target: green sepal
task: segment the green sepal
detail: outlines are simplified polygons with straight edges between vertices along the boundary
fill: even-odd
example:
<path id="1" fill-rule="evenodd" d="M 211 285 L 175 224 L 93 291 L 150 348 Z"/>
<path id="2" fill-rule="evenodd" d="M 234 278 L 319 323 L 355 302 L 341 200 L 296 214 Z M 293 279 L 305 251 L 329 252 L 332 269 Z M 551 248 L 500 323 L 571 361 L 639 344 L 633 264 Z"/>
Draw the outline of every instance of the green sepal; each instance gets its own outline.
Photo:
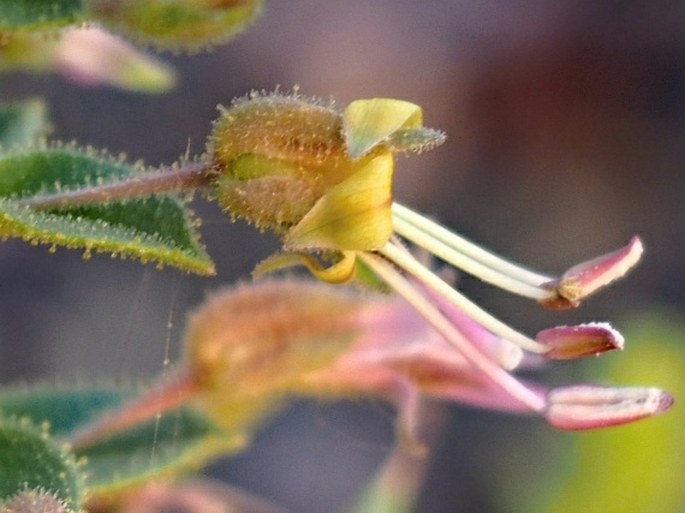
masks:
<path id="1" fill-rule="evenodd" d="M 26 490 L 45 491 L 52 494 L 70 510 L 77 511 L 82 507 L 84 488 L 82 471 L 77 464 L 75 458 L 60 444 L 50 436 L 46 427 L 38 427 L 27 417 L 3 416 L 0 420 L 0 501 L 6 501 Z"/>
<path id="2" fill-rule="evenodd" d="M 20 204 L 19 199 L 64 190 L 72 190 L 98 183 L 134 176 L 137 170 L 124 162 L 116 161 L 91 151 L 68 148 L 37 148 L 0 156 L 0 237 L 19 237 L 31 243 L 84 249 L 87 256 L 92 251 L 109 253 L 115 256 L 136 258 L 143 262 L 153 261 L 161 265 L 170 265 L 187 271 L 205 275 L 214 274 L 213 263 L 199 242 L 195 227 L 197 223 L 179 199 L 172 196 L 160 195 L 101 204 L 42 211 Z"/>
<path id="3" fill-rule="evenodd" d="M 26 145 L 44 135 L 47 130 L 47 122 L 45 104 L 40 100 L 35 99 L 9 104 L 0 104 L 0 149 L 7 149 L 15 146 Z"/>
<path id="4" fill-rule="evenodd" d="M 156 477 L 170 476 L 196 469 L 210 460 L 242 448 L 246 442 L 243 437 L 231 437 L 200 413 L 189 408 L 180 408 L 164 414 L 160 419 L 141 424 L 83 448 L 74 450 L 76 457 L 82 459 L 88 492 L 96 494 L 111 494 Z M 40 387 L 33 389 L 10 389 L 0 393 L 0 415 L 21 415 L 50 426 L 54 434 L 65 438 L 109 410 L 122 405 L 136 396 L 132 387 L 103 387 L 77 387 L 70 388 Z"/>
<path id="5" fill-rule="evenodd" d="M 80 0 L 0 0 L 0 31 L 29 30 L 42 30 L 63 27 L 83 20 L 84 14 L 84 2 Z"/>

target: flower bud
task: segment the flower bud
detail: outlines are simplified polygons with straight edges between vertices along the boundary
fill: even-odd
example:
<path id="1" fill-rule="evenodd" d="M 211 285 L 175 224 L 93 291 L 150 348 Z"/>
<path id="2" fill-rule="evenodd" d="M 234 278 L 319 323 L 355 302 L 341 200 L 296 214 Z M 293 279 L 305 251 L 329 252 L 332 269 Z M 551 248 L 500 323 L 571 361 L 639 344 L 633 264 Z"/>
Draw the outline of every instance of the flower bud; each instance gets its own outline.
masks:
<path id="1" fill-rule="evenodd" d="M 441 133 L 422 127 L 421 108 L 405 101 L 378 98 L 354 101 L 341 114 L 328 105 L 296 95 L 254 94 L 238 100 L 216 120 L 209 146 L 217 176 L 215 183 L 218 201 L 232 216 L 246 219 L 261 229 L 273 231 L 282 236 L 285 250 L 291 252 L 305 252 L 313 250 L 350 251 L 377 250 L 387 243 L 392 233 L 392 185 L 395 151 L 417 151 L 439 144 L 445 138 Z"/>
<path id="2" fill-rule="evenodd" d="M 354 314 L 362 308 L 359 297 L 351 292 L 317 283 L 306 283 L 295 281 L 263 282 L 258 286 L 246 285 L 219 293 L 210 298 L 190 318 L 186 338 L 187 366 L 191 374 L 200 382 L 201 392 L 200 406 L 222 426 L 234 431 L 246 428 L 266 414 L 286 395 L 294 392 L 303 385 L 302 379 L 308 372 L 322 368 L 334 361 L 356 338 L 359 329 L 353 321 Z"/>

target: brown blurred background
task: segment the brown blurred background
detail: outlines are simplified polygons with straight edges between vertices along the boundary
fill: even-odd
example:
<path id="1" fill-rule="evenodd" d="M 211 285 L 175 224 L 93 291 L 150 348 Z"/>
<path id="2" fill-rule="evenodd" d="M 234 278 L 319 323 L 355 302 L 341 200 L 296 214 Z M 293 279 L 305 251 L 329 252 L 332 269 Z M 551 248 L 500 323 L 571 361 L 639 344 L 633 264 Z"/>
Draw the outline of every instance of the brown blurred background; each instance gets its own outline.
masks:
<path id="1" fill-rule="evenodd" d="M 102 147 L 151 164 L 170 163 L 187 151 L 201 153 L 218 105 L 254 89 L 288 89 L 297 84 L 303 94 L 335 98 L 341 106 L 358 97 L 385 96 L 407 99 L 423 106 L 426 125 L 447 131 L 449 141 L 434 152 L 398 159 L 396 199 L 436 217 L 449 226 L 503 254 L 546 272 L 557 272 L 580 260 L 619 247 L 635 232 L 643 237 L 648 252 L 636 273 L 573 313 L 547 312 L 465 277 L 460 282 L 470 296 L 516 326 L 532 332 L 548 325 L 606 319 L 658 303 L 682 309 L 685 298 L 681 239 L 685 233 L 685 177 L 681 171 L 685 148 L 685 3 L 622 1 L 430 1 L 391 0 L 332 2 L 271 0 L 261 21 L 232 43 L 195 56 L 165 55 L 180 71 L 180 85 L 169 94 L 150 96 L 74 86 L 55 76 L 0 75 L 2 101 L 38 96 L 46 97 L 56 138 Z M 198 199 L 194 208 L 204 218 L 203 239 L 217 263 L 219 276 L 208 280 L 100 256 L 84 263 L 79 253 L 60 250 L 56 254 L 15 241 L 4 242 L 0 251 L 0 373 L 3 384 L 17 380 L 150 377 L 162 370 L 167 344 L 174 359 L 187 310 L 200 302 L 206 292 L 248 276 L 253 265 L 276 248 L 275 240 L 241 224 L 230 224 L 218 209 Z M 344 511 L 392 445 L 392 412 L 379 405 L 319 405 L 299 404 L 266 427 L 249 453 L 216 465 L 211 472 L 298 512 Z M 534 442 L 549 429 L 535 419 L 518 419 L 449 406 L 419 511 L 495 511 L 492 484 L 500 459 L 520 450 L 521 472 L 540 473 L 556 464 Z M 572 377 L 574 369 L 564 366 L 552 371 L 551 380 Z"/>

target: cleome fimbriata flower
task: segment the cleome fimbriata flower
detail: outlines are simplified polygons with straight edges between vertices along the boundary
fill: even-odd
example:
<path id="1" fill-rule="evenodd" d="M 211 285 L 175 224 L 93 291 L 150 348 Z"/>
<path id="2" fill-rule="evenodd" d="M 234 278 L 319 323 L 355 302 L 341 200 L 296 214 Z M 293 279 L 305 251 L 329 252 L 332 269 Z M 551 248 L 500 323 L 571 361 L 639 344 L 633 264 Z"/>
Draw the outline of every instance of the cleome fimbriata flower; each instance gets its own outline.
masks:
<path id="1" fill-rule="evenodd" d="M 441 144 L 446 137 L 439 131 L 424 127 L 421 108 L 409 102 L 380 98 L 353 101 L 339 113 L 333 106 L 300 97 L 275 94 L 253 94 L 233 103 L 215 123 L 210 152 L 218 175 L 216 191 L 218 200 L 232 216 L 246 219 L 262 229 L 274 231 L 282 237 L 283 250 L 256 266 L 256 275 L 299 264 L 306 266 L 317 278 L 328 282 L 379 281 L 410 304 L 441 337 L 480 375 L 515 404 L 545 416 L 550 423 L 561 428 L 578 429 L 615 424 L 658 413 L 671 405 L 672 397 L 658 389 L 610 389 L 586 386 L 558 389 L 542 395 L 509 373 L 525 350 L 552 359 L 569 359 L 623 348 L 623 337 L 606 322 L 546 329 L 532 339 L 505 324 L 467 299 L 405 248 L 406 241 L 465 272 L 508 291 L 529 298 L 549 308 L 575 308 L 583 298 L 625 274 L 640 260 L 643 243 L 635 236 L 625 247 L 575 266 L 558 277 L 536 273 L 501 258 L 393 200 L 392 187 L 396 153 L 421 152 Z M 493 337 L 510 347 L 508 362 L 499 361 L 483 350 L 484 340 Z"/>
<path id="2" fill-rule="evenodd" d="M 576 308 L 585 297 L 626 274 L 640 259 L 643 249 L 640 239 L 634 236 L 625 247 L 574 266 L 557 277 L 534 272 L 494 254 L 394 200 L 392 188 L 396 153 L 426 151 L 445 142 L 444 133 L 423 126 L 422 108 L 410 102 L 384 98 L 357 100 L 338 111 L 332 103 L 277 93 L 252 93 L 223 108 L 214 125 L 205 161 L 139 177 L 129 182 L 114 183 L 25 201 L 25 205 L 37 208 L 55 208 L 78 203 L 117 200 L 124 196 L 205 187 L 232 218 L 243 219 L 282 238 L 282 250 L 256 266 L 256 276 L 301 264 L 320 280 L 331 283 L 360 282 L 391 291 L 412 307 L 441 343 L 453 353 L 467 369 L 472 382 L 480 383 L 479 401 L 537 413 L 553 425 L 565 429 L 583 429 L 617 424 L 660 413 L 673 404 L 670 394 L 655 388 L 610 388 L 585 385 L 560 388 L 542 392 L 539 386 L 529 386 L 512 373 L 527 352 L 549 359 L 571 359 L 623 348 L 623 337 L 606 322 L 549 328 L 530 338 L 474 304 L 407 249 L 408 244 L 486 282 L 550 308 Z M 430 345 L 414 348 L 431 355 Z"/>

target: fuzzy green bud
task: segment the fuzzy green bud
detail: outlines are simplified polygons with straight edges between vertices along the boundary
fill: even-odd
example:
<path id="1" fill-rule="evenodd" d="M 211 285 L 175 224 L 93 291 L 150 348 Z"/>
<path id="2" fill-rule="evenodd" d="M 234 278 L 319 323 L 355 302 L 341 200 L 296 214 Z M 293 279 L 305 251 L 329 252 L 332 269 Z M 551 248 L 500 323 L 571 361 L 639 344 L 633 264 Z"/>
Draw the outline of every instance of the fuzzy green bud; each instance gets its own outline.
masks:
<path id="1" fill-rule="evenodd" d="M 263 230 L 270 230 L 282 236 L 285 251 L 297 253 L 324 250 L 342 253 L 380 249 L 392 235 L 392 184 L 395 152 L 420 150 L 442 142 L 444 135 L 422 127 L 421 109 L 412 103 L 391 99 L 371 99 L 352 102 L 342 113 L 328 105 L 296 95 L 254 94 L 234 102 L 230 108 L 223 109 L 212 133 L 210 148 L 217 174 L 216 191 L 218 201 L 233 217 L 245 219 Z"/>

